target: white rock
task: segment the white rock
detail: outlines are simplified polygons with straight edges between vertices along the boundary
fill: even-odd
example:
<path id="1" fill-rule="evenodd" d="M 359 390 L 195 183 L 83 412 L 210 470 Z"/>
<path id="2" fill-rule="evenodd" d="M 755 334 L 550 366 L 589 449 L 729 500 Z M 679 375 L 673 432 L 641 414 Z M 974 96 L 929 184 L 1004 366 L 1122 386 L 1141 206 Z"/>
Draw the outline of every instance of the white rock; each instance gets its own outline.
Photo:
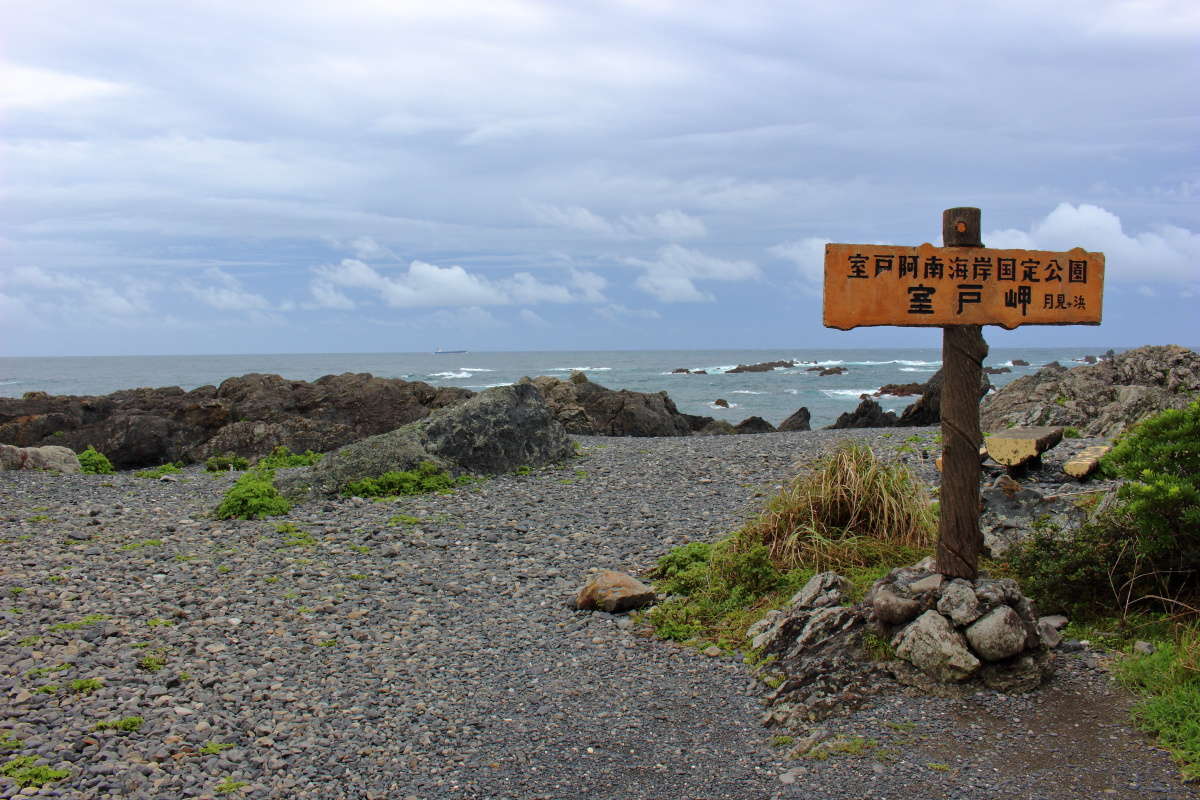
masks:
<path id="1" fill-rule="evenodd" d="M 943 682 L 956 682 L 970 677 L 980 668 L 981 663 L 969 650 L 962 634 L 955 630 L 949 621 L 936 611 L 930 610 L 920 615 L 916 620 L 901 630 L 893 640 L 897 655 L 932 677 Z"/>
<path id="2" fill-rule="evenodd" d="M 1023 650 L 1025 646 L 1027 633 L 1020 616 L 1009 606 L 1001 604 L 966 629 L 966 636 L 974 651 L 983 658 L 990 661 L 996 661 L 1015 655 Z"/>

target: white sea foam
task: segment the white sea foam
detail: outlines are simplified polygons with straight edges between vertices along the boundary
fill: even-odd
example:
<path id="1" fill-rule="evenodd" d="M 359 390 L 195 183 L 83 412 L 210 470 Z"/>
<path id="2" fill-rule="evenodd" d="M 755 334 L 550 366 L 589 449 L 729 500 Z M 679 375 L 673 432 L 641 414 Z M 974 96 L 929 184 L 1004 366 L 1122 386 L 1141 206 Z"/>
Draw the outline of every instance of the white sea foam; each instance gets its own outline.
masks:
<path id="1" fill-rule="evenodd" d="M 0 380 L 0 385 L 13 385 L 21 383 L 21 380 Z"/>
<path id="2" fill-rule="evenodd" d="M 577 366 L 575 367 L 558 367 L 546 369 L 546 372 L 598 372 L 611 371 L 613 367 Z"/>
<path id="3" fill-rule="evenodd" d="M 715 410 L 720 410 L 725 408 L 725 406 L 720 406 L 715 403 L 709 403 L 708 407 Z M 728 409 L 738 408 L 739 404 L 731 402 L 728 402 Z"/>
<path id="4" fill-rule="evenodd" d="M 491 372 L 495 371 L 494 369 L 482 368 L 471 368 L 463 367 L 460 371 L 471 373 L 476 373 Z"/>
<path id="5" fill-rule="evenodd" d="M 901 372 L 918 373 L 931 373 L 936 372 L 936 369 L 929 367 L 902 367 L 897 370 Z"/>
<path id="6" fill-rule="evenodd" d="M 734 394 L 761 395 L 767 393 L 765 392 L 749 390 L 733 390 L 729 393 Z"/>
<path id="7" fill-rule="evenodd" d="M 835 399 L 857 399 L 863 394 L 871 395 L 878 391 L 879 387 L 874 388 L 858 389 L 821 389 L 820 392 L 827 397 Z"/>
<path id="8" fill-rule="evenodd" d="M 450 379 L 463 379 L 471 377 L 471 373 L 467 371 L 459 371 L 455 372 L 451 371 L 452 372 L 445 372 L 433 373 L 429 376 L 433 378 Z"/>
<path id="9" fill-rule="evenodd" d="M 500 387 L 513 385 L 510 383 L 491 383 L 493 384 L 477 385 L 471 385 L 464 387 L 473 390 L 481 390 L 479 391 Z"/>

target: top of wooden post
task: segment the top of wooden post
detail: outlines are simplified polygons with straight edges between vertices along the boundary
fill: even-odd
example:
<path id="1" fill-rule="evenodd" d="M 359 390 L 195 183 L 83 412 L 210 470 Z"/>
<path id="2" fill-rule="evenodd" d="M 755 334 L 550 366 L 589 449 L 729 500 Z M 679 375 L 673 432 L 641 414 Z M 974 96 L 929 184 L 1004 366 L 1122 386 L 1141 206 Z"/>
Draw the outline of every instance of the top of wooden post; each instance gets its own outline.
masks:
<path id="1" fill-rule="evenodd" d="M 981 238 L 981 209 L 972 207 L 958 207 L 945 210 L 943 214 L 943 246 L 948 247 L 984 247 Z"/>

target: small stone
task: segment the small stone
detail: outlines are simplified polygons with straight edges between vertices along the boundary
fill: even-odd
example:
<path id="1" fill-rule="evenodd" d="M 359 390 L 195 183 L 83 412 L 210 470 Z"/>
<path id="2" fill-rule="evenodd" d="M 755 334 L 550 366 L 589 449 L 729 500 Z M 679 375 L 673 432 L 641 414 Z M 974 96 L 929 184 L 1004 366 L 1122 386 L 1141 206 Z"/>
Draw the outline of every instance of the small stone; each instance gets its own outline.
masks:
<path id="1" fill-rule="evenodd" d="M 921 611 L 921 604 L 915 600 L 898 596 L 889 586 L 885 585 L 877 588 L 872 597 L 872 604 L 876 617 L 886 624 L 896 625 L 905 623 L 915 618 Z"/>
<path id="2" fill-rule="evenodd" d="M 946 682 L 955 682 L 967 679 L 978 670 L 981 664 L 968 648 L 962 634 L 955 630 L 949 621 L 936 611 L 928 610 L 897 634 L 893 641 L 897 656 L 909 662 L 935 679 Z"/>
<path id="3" fill-rule="evenodd" d="M 914 594 L 925 592 L 937 592 L 941 587 L 944 579 L 941 574 L 935 573 L 919 580 L 913 582 L 908 585 L 908 591 Z"/>
<path id="4" fill-rule="evenodd" d="M 723 651 L 718 645 L 711 645 L 701 652 L 706 656 L 712 658 L 719 657 Z"/>
<path id="5" fill-rule="evenodd" d="M 1157 651 L 1155 645 L 1147 641 L 1139 640 L 1134 643 L 1133 648 L 1133 653 L 1141 655 L 1149 655 Z"/>
<path id="6" fill-rule="evenodd" d="M 965 626 L 970 624 L 979 618 L 981 614 L 976 594 L 966 582 L 961 580 L 955 580 L 946 587 L 937 605 L 937 611 L 950 618 L 956 625 Z"/>

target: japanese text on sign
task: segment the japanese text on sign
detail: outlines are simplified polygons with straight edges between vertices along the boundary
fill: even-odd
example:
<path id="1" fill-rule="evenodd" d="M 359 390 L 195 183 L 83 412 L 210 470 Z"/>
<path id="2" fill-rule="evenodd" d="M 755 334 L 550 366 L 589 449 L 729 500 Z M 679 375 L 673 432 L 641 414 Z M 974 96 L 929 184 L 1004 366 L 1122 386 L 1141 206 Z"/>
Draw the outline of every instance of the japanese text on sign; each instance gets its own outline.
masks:
<path id="1" fill-rule="evenodd" d="M 876 245 L 827 244 L 825 262 L 824 325 L 841 329 L 880 325 L 925 326 L 998 324 L 1009 329 L 1028 324 L 1100 324 L 1105 255 L 1077 249 L 1066 252 L 972 248 L 938 248 L 928 244 L 915 247 Z"/>

